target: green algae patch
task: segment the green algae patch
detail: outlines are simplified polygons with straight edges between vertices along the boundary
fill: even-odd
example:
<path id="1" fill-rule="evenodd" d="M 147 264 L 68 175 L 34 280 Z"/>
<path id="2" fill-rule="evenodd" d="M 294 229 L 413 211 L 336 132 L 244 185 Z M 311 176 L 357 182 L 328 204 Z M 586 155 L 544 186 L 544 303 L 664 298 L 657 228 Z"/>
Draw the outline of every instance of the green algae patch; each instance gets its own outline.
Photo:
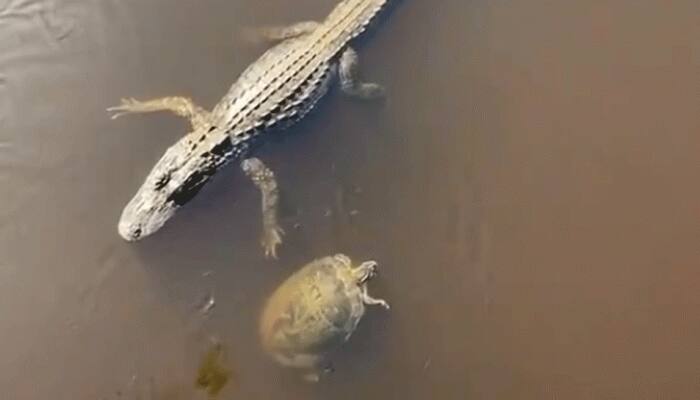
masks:
<path id="1" fill-rule="evenodd" d="M 195 383 L 196 387 L 206 392 L 210 398 L 216 397 L 227 384 L 231 378 L 232 372 L 226 365 L 226 357 L 225 350 L 221 344 L 217 343 L 203 355 Z"/>

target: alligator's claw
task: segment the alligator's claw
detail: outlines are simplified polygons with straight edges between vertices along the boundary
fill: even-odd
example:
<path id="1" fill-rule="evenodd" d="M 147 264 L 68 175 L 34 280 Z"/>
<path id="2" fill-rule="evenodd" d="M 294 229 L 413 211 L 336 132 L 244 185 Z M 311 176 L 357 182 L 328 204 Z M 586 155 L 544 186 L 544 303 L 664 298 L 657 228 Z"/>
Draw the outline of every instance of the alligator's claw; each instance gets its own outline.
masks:
<path id="1" fill-rule="evenodd" d="M 261 243 L 263 247 L 265 256 L 269 258 L 277 259 L 277 246 L 282 243 L 282 236 L 284 235 L 284 231 L 281 227 L 277 226 L 265 230 Z"/>

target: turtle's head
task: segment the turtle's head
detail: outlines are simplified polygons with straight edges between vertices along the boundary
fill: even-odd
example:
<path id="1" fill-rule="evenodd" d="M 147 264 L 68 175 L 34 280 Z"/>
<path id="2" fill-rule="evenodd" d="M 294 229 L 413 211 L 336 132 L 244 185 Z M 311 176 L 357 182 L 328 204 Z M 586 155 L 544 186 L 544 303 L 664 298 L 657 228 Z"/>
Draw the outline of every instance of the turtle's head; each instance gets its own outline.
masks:
<path id="1" fill-rule="evenodd" d="M 361 264 L 355 268 L 354 273 L 357 278 L 359 284 L 363 284 L 367 282 L 378 274 L 378 262 L 369 260 L 371 261 L 366 261 Z"/>
<path id="2" fill-rule="evenodd" d="M 138 191 L 123 210 L 118 226 L 119 233 L 126 241 L 136 241 L 152 234 L 159 230 L 176 212 L 179 208 L 190 201 L 202 188 L 221 165 L 224 158 L 210 150 L 205 152 L 192 152 L 189 143 L 182 140 L 168 149 L 152 170 Z"/>

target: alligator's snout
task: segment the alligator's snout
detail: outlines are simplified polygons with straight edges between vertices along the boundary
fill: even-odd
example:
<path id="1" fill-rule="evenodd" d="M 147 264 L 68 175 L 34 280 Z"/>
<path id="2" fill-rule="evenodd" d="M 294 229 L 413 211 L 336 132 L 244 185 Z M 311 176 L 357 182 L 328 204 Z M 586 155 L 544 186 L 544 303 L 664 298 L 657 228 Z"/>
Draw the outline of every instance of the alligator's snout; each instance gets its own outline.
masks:
<path id="1" fill-rule="evenodd" d="M 143 223 L 139 221 L 139 213 L 143 219 L 143 212 L 140 213 L 133 210 L 133 204 L 129 203 L 122 213 L 121 217 L 118 224 L 118 231 L 120 236 L 125 240 L 131 242 L 137 241 L 144 236 L 144 232 Z"/>
<path id="2" fill-rule="evenodd" d="M 118 231 L 121 237 L 125 240 L 131 242 L 137 241 L 154 233 L 160 229 L 175 213 L 177 206 L 171 202 L 164 202 L 159 199 L 155 199 L 151 196 L 145 195 L 142 188 L 123 210 L 118 225 Z"/>
<path id="3" fill-rule="evenodd" d="M 118 231 L 121 237 L 125 240 L 131 242 L 137 241 L 137 240 L 141 239 L 143 231 L 141 227 L 137 226 L 133 226 L 127 223 L 123 223 L 121 220 L 118 226 Z"/>

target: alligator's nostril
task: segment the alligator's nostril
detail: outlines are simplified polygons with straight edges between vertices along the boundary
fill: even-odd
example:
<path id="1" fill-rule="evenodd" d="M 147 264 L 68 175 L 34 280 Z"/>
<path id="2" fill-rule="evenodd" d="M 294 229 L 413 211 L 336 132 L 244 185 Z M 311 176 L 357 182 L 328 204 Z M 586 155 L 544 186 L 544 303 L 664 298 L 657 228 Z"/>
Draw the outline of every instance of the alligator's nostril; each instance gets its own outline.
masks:
<path id="1" fill-rule="evenodd" d="M 133 239 L 139 239 L 142 233 L 142 229 L 139 227 L 134 230 L 132 234 Z"/>

